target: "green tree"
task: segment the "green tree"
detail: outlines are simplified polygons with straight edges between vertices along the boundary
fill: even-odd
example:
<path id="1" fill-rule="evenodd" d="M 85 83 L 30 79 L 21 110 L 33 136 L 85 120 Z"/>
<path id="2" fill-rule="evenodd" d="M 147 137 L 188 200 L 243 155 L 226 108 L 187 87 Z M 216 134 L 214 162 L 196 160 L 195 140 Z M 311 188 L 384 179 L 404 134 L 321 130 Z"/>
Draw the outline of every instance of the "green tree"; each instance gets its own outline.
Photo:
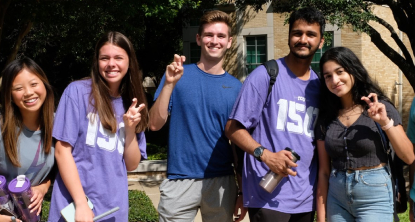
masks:
<path id="1" fill-rule="evenodd" d="M 7 63 L 20 56 L 28 56 L 35 59 L 47 73 L 49 79 L 57 89 L 58 95 L 70 81 L 84 77 L 89 74 L 91 57 L 97 40 L 104 31 L 113 30 L 124 33 L 133 43 L 136 50 L 137 56 L 145 75 L 161 76 L 174 53 L 180 53 L 182 49 L 182 31 L 183 23 L 194 17 L 199 17 L 202 11 L 207 8 L 212 8 L 216 1 L 184 0 L 79 0 L 0 0 L 0 68 L 2 69 Z"/>
<path id="2" fill-rule="evenodd" d="M 415 89 L 415 67 L 414 62 L 411 56 L 410 49 L 407 48 L 399 37 L 398 32 L 401 31 L 407 35 L 412 49 L 412 54 L 414 54 L 415 46 L 415 0 L 373 0 L 369 1 L 363 0 L 280 0 L 276 1 L 264 0 L 235 0 L 236 6 L 242 9 L 249 5 L 255 8 L 255 10 L 261 10 L 265 3 L 271 2 L 275 13 L 291 12 L 299 8 L 310 6 L 317 8 L 322 11 L 329 23 L 337 25 L 340 28 L 346 25 L 351 25 L 354 31 L 367 33 L 378 49 L 400 68 L 414 89 Z M 393 26 L 373 13 L 373 5 L 387 5 L 391 10 L 399 30 L 393 28 Z M 371 21 L 379 24 L 386 28 L 391 36 L 402 52 L 402 55 L 386 43 L 378 31 L 369 24 Z"/>

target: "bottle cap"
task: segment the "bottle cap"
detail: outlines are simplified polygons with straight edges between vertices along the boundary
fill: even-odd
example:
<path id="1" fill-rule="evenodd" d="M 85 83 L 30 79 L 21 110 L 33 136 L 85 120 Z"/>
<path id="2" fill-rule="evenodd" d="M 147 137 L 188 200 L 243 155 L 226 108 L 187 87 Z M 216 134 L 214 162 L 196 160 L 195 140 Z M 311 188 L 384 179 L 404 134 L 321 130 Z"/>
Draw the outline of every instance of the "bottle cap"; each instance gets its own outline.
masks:
<path id="1" fill-rule="evenodd" d="M 297 160 L 297 161 L 300 160 L 300 157 L 295 151 L 288 147 L 286 147 L 285 150 L 290 151 L 292 154 Z"/>
<path id="2" fill-rule="evenodd" d="M 23 175 L 19 175 L 18 177 L 14 179 L 9 183 L 8 188 L 10 192 L 11 193 L 18 194 L 29 189 L 31 185 L 30 180 Z"/>

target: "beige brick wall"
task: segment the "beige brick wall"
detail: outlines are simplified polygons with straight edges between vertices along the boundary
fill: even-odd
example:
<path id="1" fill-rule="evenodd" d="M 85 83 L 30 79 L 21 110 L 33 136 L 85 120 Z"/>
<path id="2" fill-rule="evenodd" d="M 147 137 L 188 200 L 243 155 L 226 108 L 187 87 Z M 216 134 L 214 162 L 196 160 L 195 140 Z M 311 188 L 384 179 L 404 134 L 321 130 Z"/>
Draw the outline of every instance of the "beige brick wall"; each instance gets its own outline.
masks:
<path id="1" fill-rule="evenodd" d="M 273 19 L 274 23 L 274 41 L 275 45 L 274 48 L 274 52 L 275 58 L 280 58 L 285 56 L 289 53 L 288 40 L 289 30 L 289 26 L 288 24 L 284 24 L 287 14 L 280 14 L 274 13 Z"/>
<path id="2" fill-rule="evenodd" d="M 258 13 L 254 11 L 252 7 L 247 7 L 247 8 L 243 17 L 244 19 L 244 28 L 253 28 L 266 26 L 267 22 L 267 18 L 266 11 L 264 10 L 258 11 Z"/>
<path id="3" fill-rule="evenodd" d="M 231 30 L 232 38 L 232 44 L 230 48 L 231 49 L 228 49 L 225 55 L 224 64 L 224 69 L 229 73 L 235 76 L 236 76 L 237 68 L 239 68 L 235 65 L 237 62 L 237 49 L 236 44 L 237 46 L 237 40 L 236 36 L 237 32 L 236 27 L 236 13 L 234 12 L 230 12 L 232 13 L 228 13 L 231 17 L 233 22 L 232 27 L 232 32 Z"/>

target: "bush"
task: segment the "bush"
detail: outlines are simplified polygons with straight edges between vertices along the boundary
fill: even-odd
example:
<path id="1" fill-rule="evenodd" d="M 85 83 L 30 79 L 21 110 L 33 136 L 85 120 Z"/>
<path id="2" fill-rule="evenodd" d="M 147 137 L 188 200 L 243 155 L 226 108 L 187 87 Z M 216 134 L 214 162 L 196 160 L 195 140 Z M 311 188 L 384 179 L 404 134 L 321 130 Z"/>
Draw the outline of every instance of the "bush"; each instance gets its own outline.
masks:
<path id="1" fill-rule="evenodd" d="M 147 195 L 142 191 L 133 190 L 129 190 L 129 222 L 154 222 L 158 221 L 158 214 L 151 201 Z M 41 221 L 47 221 L 49 212 L 51 193 L 51 188 L 45 196 L 42 206 L 42 210 Z"/>
<path id="2" fill-rule="evenodd" d="M 148 160 L 163 160 L 167 159 L 167 147 L 165 146 L 160 146 L 155 144 L 149 143 L 147 143 L 147 149 L 146 147 L 147 152 Z"/>
<path id="3" fill-rule="evenodd" d="M 147 195 L 143 191 L 133 190 L 129 190 L 129 221 L 132 222 L 154 222 L 158 221 L 158 214 L 151 201 Z"/>
<path id="4" fill-rule="evenodd" d="M 47 221 L 49 213 L 50 208 L 50 204 L 51 196 L 52 189 L 49 189 L 47 193 L 45 194 L 44 199 L 42 204 L 41 217 L 41 221 Z"/>

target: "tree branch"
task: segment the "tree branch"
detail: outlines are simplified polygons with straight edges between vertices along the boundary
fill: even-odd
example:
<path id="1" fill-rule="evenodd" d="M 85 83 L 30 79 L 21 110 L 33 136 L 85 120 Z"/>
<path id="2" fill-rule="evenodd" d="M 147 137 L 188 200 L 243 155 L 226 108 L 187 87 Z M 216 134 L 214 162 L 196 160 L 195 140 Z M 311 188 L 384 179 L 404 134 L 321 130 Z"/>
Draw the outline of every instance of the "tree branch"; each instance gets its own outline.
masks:
<path id="1" fill-rule="evenodd" d="M 21 45 L 23 38 L 28 34 L 31 29 L 33 25 L 33 20 L 29 20 L 21 29 L 19 33 L 13 48 L 7 60 L 6 65 L 13 61 L 15 59 Z"/>
<path id="2" fill-rule="evenodd" d="M 393 14 L 394 18 L 398 25 L 398 28 L 402 31 L 406 33 L 408 28 L 411 25 L 409 24 L 408 23 L 408 18 L 406 17 L 406 13 L 401 6 L 400 7 L 396 1 L 388 0 L 373 0 L 370 2 L 372 2 L 378 5 L 387 5 L 391 10 Z"/>
<path id="3" fill-rule="evenodd" d="M 408 61 L 406 60 L 387 44 L 382 38 L 379 32 L 376 30 L 371 26 L 369 26 L 369 36 L 371 37 L 371 41 L 375 44 L 380 51 L 385 55 L 400 68 L 410 83 L 413 88 L 415 88 L 415 67 L 412 61 L 412 59 Z"/>
<path id="4" fill-rule="evenodd" d="M 410 53 L 400 38 L 391 25 L 384 20 L 376 16 L 376 21 L 390 31 L 392 37 L 398 46 L 401 50 L 406 60 L 411 60 L 412 62 L 412 58 Z"/>
<path id="5" fill-rule="evenodd" d="M 2 36 L 3 28 L 6 12 L 11 2 L 11 0 L 7 0 L 5 1 L 0 1 L 0 42 L 1 44 Z"/>

